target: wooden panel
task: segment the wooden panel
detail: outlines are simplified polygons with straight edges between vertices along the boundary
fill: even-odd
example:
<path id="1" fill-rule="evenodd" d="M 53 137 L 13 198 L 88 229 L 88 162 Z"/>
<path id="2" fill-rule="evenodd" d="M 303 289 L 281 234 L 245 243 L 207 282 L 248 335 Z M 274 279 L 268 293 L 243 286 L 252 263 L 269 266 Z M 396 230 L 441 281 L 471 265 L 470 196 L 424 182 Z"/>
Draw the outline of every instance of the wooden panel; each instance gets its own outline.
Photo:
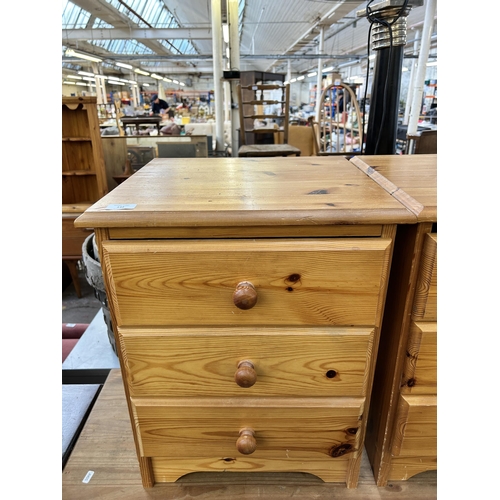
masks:
<path id="1" fill-rule="evenodd" d="M 391 245 L 391 239 L 360 239 L 234 240 L 197 240 L 160 242 L 104 242 L 102 259 L 106 264 L 109 285 L 108 296 L 112 299 L 119 326 L 148 325 L 353 325 L 377 325 L 380 290 L 388 261 Z M 257 288 L 258 302 L 252 309 L 243 311 L 235 306 L 232 297 L 237 284 L 248 280 Z"/>
<path id="2" fill-rule="evenodd" d="M 87 227 L 184 227 L 192 225 L 197 227 L 230 226 L 299 226 L 409 223 L 414 223 L 417 217 L 345 158 L 299 157 L 292 160 L 288 158 L 215 158 L 154 159 L 89 209 L 77 222 Z M 136 204 L 133 210 L 103 210 L 108 204 Z"/>
<path id="3" fill-rule="evenodd" d="M 274 227 L 270 226 L 216 227 L 205 227 L 133 228 L 116 228 L 109 231 L 110 239 L 127 239 L 194 238 L 241 238 L 264 237 L 296 237 L 341 236 L 345 237 L 376 236 L 381 236 L 382 225 L 342 225 L 338 226 L 332 225 L 322 226 L 286 226 Z"/>
<path id="4" fill-rule="evenodd" d="M 283 478 L 285 484 L 289 484 L 289 480 L 293 480 L 293 473 L 306 472 L 314 475 L 329 483 L 334 482 L 345 483 L 349 462 L 348 460 L 335 460 L 330 457 L 310 456 L 306 459 L 300 458 L 296 459 L 287 457 L 286 460 L 276 458 L 247 456 L 233 453 L 232 456 L 225 457 L 220 455 L 203 458 L 180 458 L 170 459 L 162 457 L 153 457 L 152 462 L 155 481 L 159 483 L 166 483 L 175 481 L 182 476 L 192 472 L 224 473 L 221 487 L 225 490 L 228 486 L 227 482 L 233 480 L 225 473 L 237 473 L 241 474 L 250 472 L 250 477 L 243 478 L 245 484 L 252 480 L 251 476 L 256 473 L 276 473 L 267 479 L 276 481 L 278 473 L 284 473 Z M 303 493 L 304 487 L 297 490 L 301 499 L 305 498 Z M 272 495 L 266 498 L 283 498 L 285 497 Z M 242 480 L 240 476 L 235 476 L 235 481 Z M 252 498 L 258 498 L 257 491 Z M 244 495 L 242 500 L 250 497 Z M 345 484 L 342 487 L 345 493 Z M 311 480 L 307 476 L 306 481 Z"/>
<path id="5" fill-rule="evenodd" d="M 359 450 L 356 436 L 363 407 L 364 398 L 186 398 L 156 399 L 131 398 L 136 427 L 139 435 L 141 456 L 200 458 L 241 457 L 235 446 L 241 429 L 250 428 L 254 430 L 257 447 L 251 458 L 282 459 L 286 457 L 294 459 L 322 458 L 334 461 L 350 459 Z"/>
<path id="6" fill-rule="evenodd" d="M 62 222 L 62 253 L 63 257 L 68 257 L 70 256 L 77 257 L 82 255 L 82 246 L 85 239 L 92 231 L 88 229 L 76 228 L 73 226 L 76 215 L 73 217 L 63 217 Z"/>
<path id="7" fill-rule="evenodd" d="M 401 395 L 399 401 L 396 428 L 393 443 L 392 452 L 393 456 L 418 457 L 424 456 L 433 457 L 437 456 L 437 396 L 423 396 Z"/>
<path id="8" fill-rule="evenodd" d="M 389 481 L 406 481 L 416 475 L 424 472 L 437 470 L 437 456 L 419 456 L 417 457 L 392 457 L 389 475 Z M 427 498 L 425 495 L 420 498 Z"/>
<path id="9" fill-rule="evenodd" d="M 426 236 L 423 248 L 419 274 L 412 313 L 412 318 L 416 321 L 420 320 L 427 321 L 437 321 L 437 234 L 430 234 Z"/>
<path id="10" fill-rule="evenodd" d="M 226 328 L 198 329 L 188 328 L 169 330 L 146 330 L 118 329 L 126 352 L 127 375 L 131 396 L 217 396 L 221 395 L 246 397 L 265 396 L 364 396 L 366 392 L 367 375 L 374 329 L 346 328 L 259 328 L 251 329 Z M 239 361 L 251 360 L 258 380 L 252 387 L 242 388 L 236 384 L 234 377 Z"/>
<path id="11" fill-rule="evenodd" d="M 404 369 L 403 371 L 401 392 L 405 394 L 421 395 L 426 394 L 437 394 L 437 324 L 432 322 L 423 322 L 419 323 L 412 323 L 409 336 Z"/>
<path id="12" fill-rule="evenodd" d="M 109 137 L 103 136 L 102 139 L 103 155 L 105 166 L 107 184 L 111 190 L 119 184 L 113 179 L 113 176 L 123 175 L 127 159 L 127 137 Z"/>

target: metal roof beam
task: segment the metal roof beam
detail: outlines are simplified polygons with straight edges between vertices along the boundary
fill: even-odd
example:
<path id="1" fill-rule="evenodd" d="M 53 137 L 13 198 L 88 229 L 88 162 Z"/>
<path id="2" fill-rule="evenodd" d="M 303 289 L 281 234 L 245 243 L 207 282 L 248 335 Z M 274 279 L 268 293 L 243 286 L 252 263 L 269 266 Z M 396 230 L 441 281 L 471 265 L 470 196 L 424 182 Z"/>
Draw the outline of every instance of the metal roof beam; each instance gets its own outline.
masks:
<path id="1" fill-rule="evenodd" d="M 129 29 L 119 28 L 99 28 L 95 29 L 62 29 L 62 38 L 63 42 L 70 40 L 144 40 L 162 40 L 185 39 L 212 39 L 212 30 L 208 28 L 165 28 L 161 29 L 149 28 L 133 28 Z"/>

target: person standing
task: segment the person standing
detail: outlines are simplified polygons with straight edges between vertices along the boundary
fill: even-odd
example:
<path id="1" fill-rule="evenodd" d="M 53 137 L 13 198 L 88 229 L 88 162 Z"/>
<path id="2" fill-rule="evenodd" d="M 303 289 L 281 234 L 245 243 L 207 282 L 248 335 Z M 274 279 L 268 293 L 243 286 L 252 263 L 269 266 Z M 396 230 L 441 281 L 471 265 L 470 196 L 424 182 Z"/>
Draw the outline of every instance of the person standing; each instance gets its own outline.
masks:
<path id="1" fill-rule="evenodd" d="M 154 115 L 161 114 L 161 110 L 168 110 L 169 106 L 169 104 L 164 100 L 159 98 L 158 95 L 153 95 L 151 101 L 151 108 L 150 115 Z"/>

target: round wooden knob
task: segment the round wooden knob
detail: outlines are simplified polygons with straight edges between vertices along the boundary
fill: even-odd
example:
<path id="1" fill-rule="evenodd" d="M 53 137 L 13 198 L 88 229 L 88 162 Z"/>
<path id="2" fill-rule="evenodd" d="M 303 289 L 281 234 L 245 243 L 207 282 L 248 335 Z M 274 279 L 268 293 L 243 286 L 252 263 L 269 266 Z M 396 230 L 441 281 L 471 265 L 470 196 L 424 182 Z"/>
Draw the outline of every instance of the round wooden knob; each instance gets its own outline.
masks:
<path id="1" fill-rule="evenodd" d="M 255 435 L 254 431 L 250 428 L 245 428 L 240 431 L 240 435 L 236 443 L 237 450 L 242 454 L 249 455 L 253 453 L 256 449 L 256 442 Z"/>
<path id="2" fill-rule="evenodd" d="M 253 284 L 249 282 L 244 281 L 239 283 L 236 288 L 233 294 L 233 301 L 236 306 L 242 310 L 246 310 L 250 309 L 256 305 L 257 301 L 257 292 Z"/>
<path id="3" fill-rule="evenodd" d="M 234 378 L 238 386 L 245 388 L 251 387 L 256 383 L 257 379 L 257 375 L 252 362 L 248 361 L 242 361 L 238 364 L 238 368 L 235 373 Z"/>

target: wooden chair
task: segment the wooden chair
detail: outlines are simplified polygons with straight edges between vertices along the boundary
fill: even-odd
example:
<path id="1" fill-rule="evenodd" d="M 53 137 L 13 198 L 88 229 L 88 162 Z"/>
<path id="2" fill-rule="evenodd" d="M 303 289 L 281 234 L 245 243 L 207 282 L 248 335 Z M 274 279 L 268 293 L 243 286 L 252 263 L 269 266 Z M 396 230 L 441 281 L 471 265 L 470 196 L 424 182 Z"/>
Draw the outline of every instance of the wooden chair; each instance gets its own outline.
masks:
<path id="1" fill-rule="evenodd" d="M 316 135 L 316 143 L 318 150 L 318 155 L 340 155 L 360 153 L 362 149 L 363 140 L 362 127 L 362 117 L 359 105 L 355 94 L 351 88 L 347 85 L 341 83 L 336 85 L 332 84 L 326 87 L 322 93 L 319 103 L 319 121 L 312 121 L 311 123 Z M 344 108 L 342 113 L 338 112 L 340 101 L 340 91 L 343 91 L 344 99 Z M 349 98 L 348 101 L 345 99 L 348 94 Z"/>
<path id="2" fill-rule="evenodd" d="M 239 104 L 240 128 L 241 145 L 238 151 L 238 157 L 260 157 L 301 155 L 300 149 L 289 144 L 289 111 L 290 89 L 289 84 L 255 84 L 244 86 L 239 84 L 237 88 Z M 247 134 L 275 134 L 281 131 L 283 132 L 283 143 L 279 144 L 276 140 L 271 144 L 247 144 Z M 281 89 L 281 96 L 276 95 Z"/>
<path id="3" fill-rule="evenodd" d="M 406 154 L 437 154 L 437 130 L 423 130 L 415 134 L 407 134 Z"/>

